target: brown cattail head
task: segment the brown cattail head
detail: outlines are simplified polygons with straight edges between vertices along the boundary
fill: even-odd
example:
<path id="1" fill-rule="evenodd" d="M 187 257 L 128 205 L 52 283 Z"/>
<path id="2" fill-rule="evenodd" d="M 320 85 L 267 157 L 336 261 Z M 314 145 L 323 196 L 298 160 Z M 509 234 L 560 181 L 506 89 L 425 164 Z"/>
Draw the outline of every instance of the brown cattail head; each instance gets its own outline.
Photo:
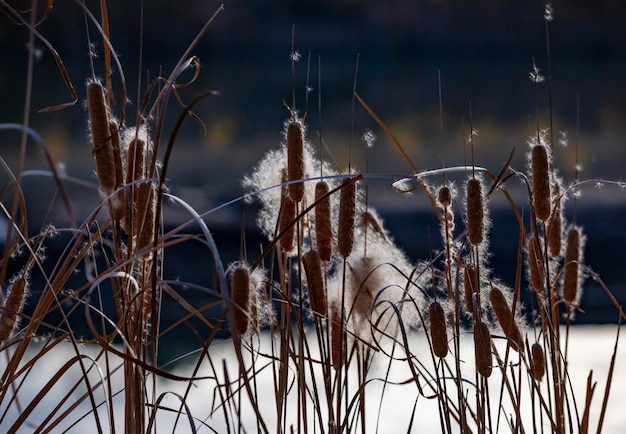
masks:
<path id="1" fill-rule="evenodd" d="M 279 245 L 285 252 L 289 253 L 293 251 L 295 247 L 294 241 L 295 235 L 295 225 L 293 223 L 297 215 L 297 203 L 291 199 L 287 186 L 283 185 L 281 188 L 281 201 L 278 226 L 279 233 L 283 233 L 279 241 Z M 283 168 L 283 183 L 287 178 L 286 172 Z"/>
<path id="2" fill-rule="evenodd" d="M 441 206 L 441 207 L 446 208 L 450 206 L 452 201 L 452 195 L 451 190 L 448 186 L 444 186 L 439 189 L 438 196 L 438 201 Z"/>
<path id="3" fill-rule="evenodd" d="M 304 141 L 303 128 L 300 121 L 295 120 L 288 123 L 287 128 L 287 165 L 288 181 L 297 181 L 303 179 L 305 170 L 304 157 Z M 304 195 L 304 182 L 296 182 L 288 185 L 289 196 L 293 202 L 300 202 Z"/>
<path id="4" fill-rule="evenodd" d="M 467 211 L 467 229 L 469 241 L 473 245 L 479 245 L 484 240 L 484 207 L 482 191 L 482 185 L 478 179 L 473 178 L 473 179 L 468 180 L 466 193 L 467 195 L 466 201 Z"/>
<path id="5" fill-rule="evenodd" d="M 528 274 L 533 288 L 538 292 L 543 291 L 545 280 L 545 272 L 544 274 L 545 267 L 540 240 L 533 236 L 528 238 L 527 245 Z"/>
<path id="6" fill-rule="evenodd" d="M 341 190 L 340 196 L 339 215 L 337 236 L 338 250 L 341 256 L 345 258 L 351 254 L 354 244 L 354 234 L 356 214 L 356 186 L 353 181 L 347 180 L 344 184 Z"/>
<path id="7" fill-rule="evenodd" d="M 484 377 L 490 377 L 492 370 L 491 336 L 488 326 L 481 321 L 474 321 L 474 336 L 475 356 L 477 372 Z"/>
<path id="8" fill-rule="evenodd" d="M 535 213 L 538 219 L 546 222 L 550 216 L 551 210 L 551 184 L 550 179 L 548 151 L 546 146 L 542 144 L 537 144 L 532 147 L 531 154 L 532 185 Z"/>
<path id="9" fill-rule="evenodd" d="M 139 195 L 140 185 L 133 182 L 145 179 L 145 141 L 137 138 L 129 141 L 127 153 L 127 160 L 125 181 L 130 190 L 129 198 L 131 203 L 129 207 L 131 215 L 125 220 L 125 224 L 127 233 L 136 233 L 139 220 Z M 131 219 L 132 221 L 132 229 L 131 226 Z"/>
<path id="10" fill-rule="evenodd" d="M 330 308 L 331 316 L 331 357 L 332 365 L 337 372 L 345 364 L 347 349 L 347 339 L 346 332 L 341 313 L 341 306 L 333 303 Z"/>
<path id="11" fill-rule="evenodd" d="M 20 314 L 23 308 L 24 302 L 27 292 L 27 279 L 23 276 L 18 276 L 12 283 L 9 289 L 0 317 L 0 342 L 3 342 L 10 337 L 18 323 L 19 314 Z"/>
<path id="12" fill-rule="evenodd" d="M 580 227 L 573 226 L 568 229 L 567 234 L 563 283 L 563 298 L 567 303 L 574 304 L 579 301 L 581 294 L 581 284 L 580 267 L 579 262 L 582 261 L 582 248 L 584 240 L 582 236 Z"/>
<path id="13" fill-rule="evenodd" d="M 322 263 L 319 253 L 315 250 L 311 249 L 303 255 L 303 263 L 307 281 L 309 300 L 312 310 L 315 312 L 325 316 L 327 312 L 327 304 L 326 291 L 324 285 L 324 280 L 322 270 Z"/>
<path id="14" fill-rule="evenodd" d="M 315 208 L 315 230 L 317 242 L 317 248 L 321 259 L 325 261 L 330 261 L 332 254 L 332 244 L 333 240 L 331 222 L 331 211 L 330 198 L 328 195 L 318 203 Z M 315 192 L 315 200 L 317 203 L 318 200 L 329 192 L 329 185 L 324 181 L 320 181 L 316 183 Z"/>
<path id="15" fill-rule="evenodd" d="M 532 376 L 536 381 L 540 381 L 543 377 L 545 375 L 546 365 L 544 352 L 542 347 L 539 343 L 535 342 L 531 347 L 531 368 Z"/>
<path id="16" fill-rule="evenodd" d="M 113 148 L 112 145 L 108 108 L 105 101 L 104 90 L 102 85 L 98 82 L 90 82 L 87 87 L 87 99 L 90 122 L 91 133 L 93 144 L 93 154 L 96 161 L 96 171 L 102 192 L 106 195 L 112 194 L 116 187 L 116 172 Z"/>
<path id="17" fill-rule="evenodd" d="M 236 330 L 241 336 L 247 332 L 249 325 L 249 314 L 251 289 L 250 280 L 250 273 L 248 267 L 244 265 L 240 265 L 235 267 L 232 274 L 231 289 L 231 295 L 233 306 L 233 311 Z"/>
<path id="18" fill-rule="evenodd" d="M 440 358 L 444 358 L 448 352 L 447 329 L 447 325 L 444 311 L 442 305 L 436 301 L 431 303 L 429 307 L 430 328 L 433 351 L 436 356 Z"/>
<path id="19" fill-rule="evenodd" d="M 514 350 L 518 351 L 523 348 L 523 340 L 518 326 L 515 321 L 515 317 L 510 308 L 503 292 L 497 287 L 492 287 L 491 291 L 489 296 L 492 308 L 503 331 L 509 343 Z"/>
<path id="20" fill-rule="evenodd" d="M 469 264 L 464 269 L 464 297 L 467 311 L 470 315 L 474 315 L 473 296 L 474 293 L 480 292 L 478 271 L 476 266 Z"/>

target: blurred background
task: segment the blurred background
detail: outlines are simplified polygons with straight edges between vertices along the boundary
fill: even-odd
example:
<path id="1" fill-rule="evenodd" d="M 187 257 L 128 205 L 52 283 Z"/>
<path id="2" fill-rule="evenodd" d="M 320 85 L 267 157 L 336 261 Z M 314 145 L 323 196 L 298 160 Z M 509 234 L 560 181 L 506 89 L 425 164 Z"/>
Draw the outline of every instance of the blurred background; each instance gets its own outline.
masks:
<path id="1" fill-rule="evenodd" d="M 546 30 L 543 1 L 433 0 L 414 1 L 328 0 L 306 1 L 227 0 L 224 11 L 193 51 L 203 65 L 197 80 L 179 93 L 186 103 L 202 91 L 215 90 L 221 94 L 203 101 L 194 112 L 206 123 L 206 130 L 189 118 L 177 140 L 168 173 L 172 192 L 187 200 L 198 212 L 206 212 L 242 194 L 241 179 L 266 152 L 281 143 L 283 123 L 289 114 L 282 102 L 292 99 L 291 43 L 295 25 L 295 48 L 302 56 L 295 66 L 296 106 L 300 113 L 308 112 L 309 139 L 317 144 L 319 128 L 340 169 L 347 167 L 352 120 L 354 116 L 353 166 L 374 173 L 411 174 L 410 168 L 391 141 L 358 103 L 352 110 L 352 91 L 357 55 L 359 59 L 357 91 L 398 138 L 420 170 L 463 164 L 471 160 L 463 139 L 469 132 L 470 102 L 473 127 L 479 132 L 475 142 L 476 163 L 497 173 L 515 146 L 514 168 L 524 169 L 528 137 L 535 134 L 538 113 L 541 128 L 549 128 L 548 83 L 535 87 L 528 77 L 534 63 L 547 76 Z M 572 182 L 577 157 L 581 167 L 580 178 L 623 179 L 625 163 L 626 111 L 626 3 L 615 0 L 592 1 L 553 1 L 554 19 L 549 25 L 555 142 L 567 136 L 568 147 L 555 143 L 556 163 L 567 182 Z M 87 28 L 93 45 L 96 76 L 103 77 L 102 41 L 77 2 L 57 0 L 47 18 L 36 28 L 59 53 L 80 100 L 65 110 L 41 113 L 37 110 L 72 100 L 51 53 L 41 41 L 37 41 L 30 125 L 42 135 L 51 153 L 69 175 L 93 181 L 94 167 L 87 135 L 84 82 L 91 76 Z M 120 99 L 123 74 L 131 103 L 127 108 L 130 122 L 149 81 L 160 75 L 167 77 L 183 52 L 221 3 L 202 0 L 149 0 L 143 6 L 143 20 L 139 2 L 109 1 L 110 35 L 124 71 L 114 70 L 113 90 Z M 600 191 L 589 188 L 579 203 L 579 220 L 589 235 L 587 258 L 620 299 L 624 300 L 623 246 L 626 242 L 626 196 L 613 186 Z M 370 202 L 381 211 L 392 233 L 412 258 L 428 257 L 430 248 L 438 248 L 436 239 L 428 241 L 426 227 L 437 233 L 436 223 L 421 194 L 408 197 L 392 192 L 390 179 L 373 183 Z M 23 122 L 29 30 L 5 13 L 0 16 L 0 122 Z M 502 197 L 494 197 L 491 210 L 494 223 L 492 266 L 512 285 L 519 232 L 511 211 L 502 205 Z M 227 261 L 237 259 L 241 208 L 236 204 L 206 218 Z M 617 317 L 604 292 L 591 284 L 583 302 L 590 314 L 579 318 L 597 322 L 615 321 Z M 54 189 L 31 179 L 24 181 L 28 199 L 33 204 L 30 219 L 40 225 Z M 99 201 L 95 191 L 80 187 L 71 194 L 82 219 Z M 19 146 L 19 133 L 2 132 L 2 157 L 14 168 Z M 26 169 L 46 168 L 44 155 L 31 144 Z M 182 108 L 173 99 L 168 108 L 166 140 Z M 368 128 L 379 138 L 367 156 L 359 137 Z M 31 1 L 8 2 L 28 20 Z M 170 211 L 165 222 L 172 227 L 188 218 Z M 99 18 L 99 1 L 85 1 L 88 8 Z M 67 218 L 61 207 L 51 215 L 60 222 Z M 44 14 L 45 2 L 37 2 L 39 17 Z M 143 63 L 139 65 L 139 42 L 143 42 Z M 250 241 L 261 242 L 250 229 Z M 246 217 L 255 220 L 252 206 Z M 119 100 L 113 111 L 120 114 Z M 318 102 L 321 81 L 321 110 Z"/>

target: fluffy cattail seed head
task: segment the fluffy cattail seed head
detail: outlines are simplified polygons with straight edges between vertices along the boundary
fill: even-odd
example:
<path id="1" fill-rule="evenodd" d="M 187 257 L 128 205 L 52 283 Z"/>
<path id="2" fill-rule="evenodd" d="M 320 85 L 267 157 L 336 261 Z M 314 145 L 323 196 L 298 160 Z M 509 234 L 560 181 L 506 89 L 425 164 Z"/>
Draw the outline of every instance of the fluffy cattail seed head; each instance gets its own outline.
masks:
<path id="1" fill-rule="evenodd" d="M 484 239 L 484 207 L 482 191 L 482 185 L 479 180 L 475 178 L 468 180 L 466 193 L 467 193 L 466 203 L 467 209 L 467 227 L 469 241 L 473 245 L 479 245 Z"/>
<path id="2" fill-rule="evenodd" d="M 96 171 L 102 192 L 107 195 L 111 194 L 116 188 L 116 173 L 115 162 L 112 144 L 108 110 L 105 99 L 103 86 L 98 82 L 90 82 L 87 87 L 87 99 L 93 148 L 93 154 L 96 161 Z"/>
<path id="3" fill-rule="evenodd" d="M 326 291 L 324 285 L 324 280 L 322 270 L 322 263 L 319 253 L 315 250 L 308 250 L 303 256 L 303 263 L 307 281 L 309 300 L 312 310 L 315 312 L 325 316 L 327 311 L 327 304 Z"/>
<path id="4" fill-rule="evenodd" d="M 447 325 L 444 311 L 442 305 L 436 301 L 431 303 L 429 307 L 430 328 L 433 350 L 435 355 L 440 358 L 444 358 L 448 352 L 447 329 Z"/>
<path id="5" fill-rule="evenodd" d="M 303 180 L 305 171 L 304 158 L 304 140 L 302 124 L 298 121 L 290 121 L 287 126 L 287 165 L 288 181 L 292 181 Z M 289 195 L 292 201 L 297 202 L 301 201 L 304 195 L 304 182 L 296 182 L 288 185 Z"/>
<path id="6" fill-rule="evenodd" d="M 439 188 L 438 197 L 438 201 L 440 205 L 444 208 L 450 207 L 452 199 L 452 194 L 450 188 L 446 186 Z"/>
<path id="7" fill-rule="evenodd" d="M 233 311 L 235 322 L 236 331 L 241 335 L 245 334 L 248 330 L 249 322 L 250 294 L 251 294 L 250 275 L 249 269 L 244 265 L 238 265 L 233 271 L 231 285 L 231 296 L 233 304 Z"/>
<path id="8" fill-rule="evenodd" d="M 540 381 L 545 374 L 546 368 L 546 364 L 544 352 L 542 347 L 539 343 L 535 342 L 531 347 L 531 370 L 532 376 L 535 380 Z"/>
<path id="9" fill-rule="evenodd" d="M 327 196 L 318 203 L 315 208 L 315 230 L 317 242 L 317 248 L 321 259 L 325 261 L 330 261 L 332 254 L 332 244 L 333 240 L 331 222 L 331 212 L 330 197 Z M 324 181 L 320 181 L 316 183 L 315 192 L 315 201 L 317 201 L 329 192 L 329 185 Z"/>
<path id="10" fill-rule="evenodd" d="M 337 372 L 345 364 L 347 349 L 347 345 L 345 325 L 341 316 L 341 307 L 334 304 L 331 307 L 331 357 L 332 365 Z"/>
<path id="11" fill-rule="evenodd" d="M 484 377 L 489 377 L 492 372 L 491 334 L 487 325 L 480 321 L 474 321 L 474 336 L 475 356 L 477 372 Z"/>
<path id="12" fill-rule="evenodd" d="M 354 235 L 356 212 L 356 184 L 349 180 L 345 182 L 340 194 L 339 216 L 337 236 L 338 238 L 338 250 L 341 256 L 345 258 L 351 254 L 354 244 Z"/>
<path id="13" fill-rule="evenodd" d="M 531 154 L 532 185 L 535 213 L 538 219 L 546 222 L 550 216 L 551 210 L 551 189 L 548 152 L 547 148 L 542 144 L 537 144 L 532 147 Z"/>
<path id="14" fill-rule="evenodd" d="M 580 267 L 579 263 L 582 259 L 582 246 L 583 242 L 580 227 L 573 226 L 568 229 L 567 234 L 565 258 L 565 267 L 563 281 L 563 298 L 568 304 L 577 303 L 580 298 L 581 291 Z"/>
<path id="15" fill-rule="evenodd" d="M 18 319 L 23 307 L 27 291 L 27 279 L 22 276 L 18 276 L 12 283 L 9 289 L 8 296 L 6 297 L 4 307 L 0 316 L 0 343 L 6 340 L 10 337 L 18 323 Z"/>
<path id="16" fill-rule="evenodd" d="M 503 292 L 497 287 L 492 287 L 489 297 L 492 308 L 503 331 L 508 340 L 509 344 L 515 344 L 510 347 L 518 351 L 523 348 L 523 341 L 521 333 Z"/>

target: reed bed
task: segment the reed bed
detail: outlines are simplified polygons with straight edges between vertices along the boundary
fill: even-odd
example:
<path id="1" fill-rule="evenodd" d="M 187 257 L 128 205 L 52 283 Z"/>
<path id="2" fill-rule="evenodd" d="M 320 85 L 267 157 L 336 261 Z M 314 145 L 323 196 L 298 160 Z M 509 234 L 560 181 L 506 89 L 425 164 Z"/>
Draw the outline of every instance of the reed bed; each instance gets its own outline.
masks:
<path id="1" fill-rule="evenodd" d="M 583 253 L 587 234 L 565 207 L 588 184 L 619 188 L 622 184 L 609 180 L 569 180 L 562 177 L 549 132 L 539 126 L 528 140 L 527 167 L 515 168 L 510 158 L 494 169 L 479 166 L 474 150 L 480 146 L 472 125 L 466 147 L 472 154 L 472 164 L 419 172 L 391 129 L 358 92 L 355 72 L 352 117 L 359 108 L 411 167 L 411 173 L 394 177 L 356 169 L 349 159 L 343 167 L 315 151 L 303 116 L 296 109 L 296 88 L 283 130 L 284 140 L 268 152 L 241 182 L 246 193 L 229 204 L 259 202 L 258 229 L 266 241 L 248 250 L 243 233 L 239 262 L 224 264 L 207 219 L 212 210 L 197 210 L 167 189 L 168 168 L 182 123 L 190 120 L 205 126 L 193 109 L 217 92 L 207 91 L 184 103 L 177 89 L 192 84 L 181 81 L 184 70 L 201 71 L 193 51 L 225 9 L 221 5 L 205 23 L 169 75 L 149 82 L 135 116 L 127 116 L 125 75 L 112 79 L 112 70 L 124 71 L 110 41 L 106 1 L 94 12 L 78 1 L 93 37 L 103 41 L 104 66 L 93 60 L 85 89 L 76 90 L 57 54 L 58 68 L 75 103 L 80 94 L 87 102 L 86 121 L 96 177 L 87 183 L 57 172 L 44 139 L 27 125 L 2 124 L 2 129 L 14 129 L 22 134 L 21 149 L 32 139 L 49 158 L 49 180 L 54 184 L 71 224 L 63 229 L 48 225 L 34 231 L 22 187 L 24 156 L 16 168 L 1 165 L 9 181 L 0 189 L 1 211 L 9 222 L 0 271 L 0 349 L 3 371 L 0 383 L 0 426 L 4 432 L 66 432 L 89 429 L 101 432 L 363 432 L 418 432 L 426 419 L 441 432 L 601 432 L 605 427 L 619 351 L 619 326 L 613 330 L 615 345 L 604 354 L 606 378 L 596 379 L 592 370 L 583 382 L 570 338 L 576 334 L 571 325 L 584 308 L 580 302 L 585 280 L 589 275 L 607 292 L 620 323 L 626 315 Z M 391 194 L 425 196 L 439 222 L 442 249 L 423 259 L 408 258 L 369 201 L 368 183 L 383 179 Z M 492 267 L 489 235 L 499 228 L 489 217 L 490 202 L 496 195 L 505 198 L 518 225 L 515 281 L 505 283 Z M 165 278 L 169 247 L 199 243 L 211 258 L 209 283 L 199 285 Z M 100 204 L 88 215 L 76 218 L 67 184 L 89 185 Z M 160 357 L 175 330 L 182 328 L 197 342 L 197 349 L 172 361 Z M 26 14 L 4 3 L 2 9 L 38 39 L 36 7 Z M 188 215 L 188 221 L 174 229 L 166 228 L 168 203 Z M 68 235 L 59 257 L 45 257 L 46 244 L 60 233 Z M 166 121 L 172 95 L 181 103 L 172 129 Z M 515 200 L 507 190 L 513 183 L 524 185 L 525 196 Z M 69 289 L 76 269 L 88 269 L 82 284 Z M 371 130 L 362 148 L 351 142 L 349 156 L 374 144 Z M 534 65 L 528 91 L 545 81 Z M 168 301 L 183 313 L 173 320 L 166 315 Z M 35 291 L 29 283 L 35 271 L 45 284 Z M 548 41 L 552 10 L 546 9 L 544 17 Z M 42 376 L 46 363 L 55 359 L 55 371 Z M 89 333 L 76 330 L 76 321 L 85 321 Z M 34 382 L 39 390 L 30 397 L 27 385 Z M 183 370 L 169 369 L 173 362 L 187 364 Z M 203 301 L 199 306 L 189 302 L 190 293 Z M 299 57 L 292 46 L 292 72 Z M 521 292 L 529 294 L 530 303 L 523 302 Z M 399 398 L 401 414 L 393 408 Z"/>

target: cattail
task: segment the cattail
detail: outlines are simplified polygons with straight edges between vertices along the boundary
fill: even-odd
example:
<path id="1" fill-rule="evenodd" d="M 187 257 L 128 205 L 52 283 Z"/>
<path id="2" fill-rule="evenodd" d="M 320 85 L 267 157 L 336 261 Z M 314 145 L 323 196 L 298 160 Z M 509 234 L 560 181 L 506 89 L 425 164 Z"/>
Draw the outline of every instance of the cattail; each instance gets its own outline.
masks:
<path id="1" fill-rule="evenodd" d="M 345 327 L 342 320 L 340 306 L 333 305 L 331 308 L 331 359 L 333 367 L 337 372 L 344 365 L 347 354 L 347 345 Z"/>
<path id="2" fill-rule="evenodd" d="M 548 152 L 546 146 L 540 144 L 532 147 L 531 161 L 532 179 L 532 188 L 534 200 L 535 213 L 538 219 L 546 222 L 550 216 L 551 208 L 551 194 Z"/>
<path id="3" fill-rule="evenodd" d="M 25 277 L 21 276 L 15 279 L 12 283 L 5 301 L 4 308 L 0 316 L 0 342 L 3 342 L 10 337 L 18 323 L 18 316 L 22 311 L 26 294 L 27 281 Z"/>
<path id="4" fill-rule="evenodd" d="M 581 236 L 579 227 L 572 226 L 567 233 L 565 260 L 565 267 L 563 281 L 563 299 L 569 303 L 576 303 L 580 297 L 579 261 L 581 261 Z"/>
<path id="5" fill-rule="evenodd" d="M 279 241 L 281 248 L 286 252 L 292 252 L 295 247 L 294 243 L 295 233 L 295 225 L 292 224 L 297 215 L 297 203 L 292 200 L 289 194 L 288 189 L 284 184 L 281 190 L 281 203 L 280 208 L 278 230 L 279 228 L 279 233 L 283 233 Z M 285 182 L 287 178 L 286 172 L 283 168 L 283 182 Z"/>
<path id="6" fill-rule="evenodd" d="M 467 228 L 469 240 L 472 245 L 477 245 L 483 242 L 484 236 L 484 214 L 482 190 L 482 185 L 478 179 L 470 179 L 467 183 L 467 197 L 466 201 L 467 211 Z"/>
<path id="7" fill-rule="evenodd" d="M 539 343 L 535 342 L 531 347 L 531 366 L 532 376 L 535 380 L 540 381 L 545 374 L 546 367 L 545 358 L 544 352 L 542 347 Z"/>
<path id="8" fill-rule="evenodd" d="M 477 268 L 473 265 L 467 265 L 464 269 L 464 295 L 467 312 L 474 315 L 473 302 L 473 294 L 479 292 L 479 279 L 478 272 Z"/>
<path id="9" fill-rule="evenodd" d="M 516 345 L 510 345 L 513 349 L 518 351 L 523 348 L 523 340 L 519 328 L 503 293 L 498 287 L 492 287 L 491 291 L 489 296 L 492 308 L 503 331 L 508 340 L 509 344 L 513 343 Z"/>
<path id="10" fill-rule="evenodd" d="M 491 335 L 487 325 L 481 321 L 474 321 L 474 342 L 476 366 L 478 373 L 484 377 L 490 377 L 492 370 Z"/>
<path id="11" fill-rule="evenodd" d="M 288 181 L 293 181 L 302 180 L 304 177 L 304 141 L 302 125 L 299 121 L 290 121 L 287 127 L 287 165 Z M 289 197 L 296 203 L 301 201 L 304 195 L 304 182 L 296 182 L 288 185 Z"/>
<path id="12" fill-rule="evenodd" d="M 101 84 L 97 82 L 90 82 L 87 88 L 87 99 L 93 145 L 93 154 L 96 161 L 96 171 L 102 192 L 107 195 L 111 194 L 116 188 L 116 173 L 115 162 L 111 138 L 108 109 L 105 101 L 104 90 Z"/>
<path id="13" fill-rule="evenodd" d="M 331 223 L 331 213 L 330 198 L 328 195 L 318 203 L 315 208 L 315 230 L 317 242 L 317 248 L 321 259 L 325 261 L 330 261 L 332 254 L 332 240 L 333 242 Z M 316 202 L 323 196 L 329 192 L 329 185 L 324 181 L 320 181 L 316 183 L 315 192 L 315 200 Z"/>
<path id="14" fill-rule="evenodd" d="M 438 196 L 438 201 L 442 208 L 446 208 L 450 206 L 452 201 L 452 197 L 451 190 L 449 187 L 445 186 L 439 189 Z"/>
<path id="15" fill-rule="evenodd" d="M 303 257 L 304 270 L 306 275 L 307 281 L 309 298 L 311 309 L 315 312 L 325 315 L 327 310 L 326 303 L 326 294 L 324 286 L 324 280 L 322 270 L 322 265 L 320 255 L 316 250 L 311 249 L 304 254 Z"/>
<path id="16" fill-rule="evenodd" d="M 447 329 L 445 314 L 442 305 L 436 301 L 431 303 L 429 307 L 430 328 L 433 350 L 435 355 L 440 358 L 444 358 L 448 352 Z"/>
<path id="17" fill-rule="evenodd" d="M 231 285 L 231 296 L 233 304 L 233 311 L 236 330 L 241 336 L 247 332 L 249 324 L 249 319 L 248 314 L 250 303 L 250 273 L 248 268 L 243 265 L 238 265 L 233 271 Z"/>
<path id="18" fill-rule="evenodd" d="M 151 244 L 153 241 L 155 233 L 155 198 L 154 185 L 150 182 L 137 185 L 138 189 L 137 200 L 137 224 L 135 228 L 137 239 L 137 249 L 141 249 Z"/>
<path id="19" fill-rule="evenodd" d="M 343 185 L 340 196 L 339 216 L 337 236 L 338 250 L 341 256 L 345 258 L 351 254 L 354 243 L 354 233 L 356 213 L 356 184 L 348 179 Z"/>

